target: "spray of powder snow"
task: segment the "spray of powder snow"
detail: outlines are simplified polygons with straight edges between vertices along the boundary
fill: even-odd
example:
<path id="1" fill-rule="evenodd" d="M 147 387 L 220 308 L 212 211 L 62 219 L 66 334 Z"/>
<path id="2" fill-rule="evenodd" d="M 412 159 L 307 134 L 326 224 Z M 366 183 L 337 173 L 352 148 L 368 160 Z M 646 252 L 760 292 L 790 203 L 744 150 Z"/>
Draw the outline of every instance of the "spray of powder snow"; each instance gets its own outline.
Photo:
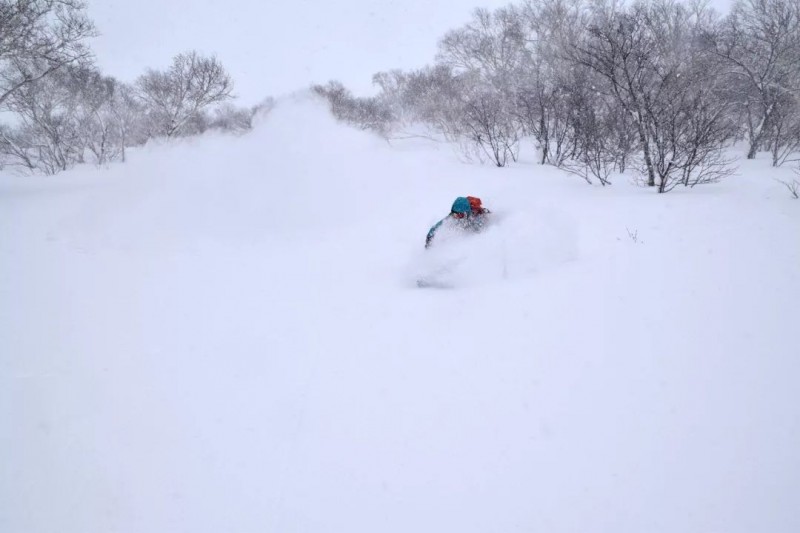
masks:
<path id="1" fill-rule="evenodd" d="M 532 212 L 496 212 L 492 214 L 492 222 L 481 234 L 470 234 L 443 227 L 437 232 L 433 247 L 415 254 L 409 266 L 407 276 L 414 285 L 444 288 L 468 287 L 533 276 L 541 272 L 558 267 L 578 257 L 577 236 L 574 225 L 564 213 L 548 208 Z"/>

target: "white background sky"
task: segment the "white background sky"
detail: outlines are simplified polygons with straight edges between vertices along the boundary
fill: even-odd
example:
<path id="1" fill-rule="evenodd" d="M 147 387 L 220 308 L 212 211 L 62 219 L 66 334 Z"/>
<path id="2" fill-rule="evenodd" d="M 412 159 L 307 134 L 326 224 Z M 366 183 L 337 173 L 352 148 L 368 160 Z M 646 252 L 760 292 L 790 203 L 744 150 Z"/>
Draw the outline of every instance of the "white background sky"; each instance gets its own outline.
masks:
<path id="1" fill-rule="evenodd" d="M 433 60 L 438 40 L 446 31 L 467 22 L 474 7 L 494 8 L 509 4 L 508 0 L 147 0 L 89 0 L 89 13 L 101 33 L 93 46 L 103 72 L 131 82 L 147 68 L 165 68 L 176 53 L 192 49 L 208 54 L 216 54 L 233 76 L 240 104 L 253 104 L 268 96 L 277 96 L 303 88 L 312 83 L 339 79 L 358 94 L 370 93 L 372 73 L 393 68 L 418 68 Z M 725 7 L 731 0 L 715 0 L 715 5 Z"/>

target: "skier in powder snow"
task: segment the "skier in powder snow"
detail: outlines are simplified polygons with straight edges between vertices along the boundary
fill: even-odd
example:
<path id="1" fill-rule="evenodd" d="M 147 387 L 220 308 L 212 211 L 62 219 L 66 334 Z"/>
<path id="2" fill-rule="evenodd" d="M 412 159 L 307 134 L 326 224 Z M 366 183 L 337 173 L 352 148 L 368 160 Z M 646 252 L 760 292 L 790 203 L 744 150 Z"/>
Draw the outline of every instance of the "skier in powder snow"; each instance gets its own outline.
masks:
<path id="1" fill-rule="evenodd" d="M 425 248 L 429 248 L 432 244 L 436 232 L 443 227 L 451 228 L 467 232 L 478 233 L 484 229 L 488 221 L 488 215 L 490 211 L 482 206 L 481 199 L 476 197 L 469 196 L 465 197 L 457 197 L 453 204 L 449 215 L 435 224 L 429 231 L 426 238 Z"/>

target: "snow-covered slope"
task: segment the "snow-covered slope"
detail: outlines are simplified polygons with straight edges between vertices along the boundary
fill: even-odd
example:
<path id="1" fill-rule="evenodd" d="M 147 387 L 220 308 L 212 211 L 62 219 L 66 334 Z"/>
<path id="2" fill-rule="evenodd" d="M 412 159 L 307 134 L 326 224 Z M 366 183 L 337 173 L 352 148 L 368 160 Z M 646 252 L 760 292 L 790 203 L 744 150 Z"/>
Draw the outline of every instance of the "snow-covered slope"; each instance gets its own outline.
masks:
<path id="1" fill-rule="evenodd" d="M 612 188 L 591 187 L 553 169 L 531 164 L 504 169 L 461 164 L 450 148 L 420 141 L 391 144 L 334 123 L 318 103 L 302 100 L 282 103 L 245 138 L 209 137 L 141 150 L 126 164 L 103 169 L 80 169 L 50 178 L 0 177 L 0 531 L 9 532 L 592 532 L 800 532 L 800 344 L 800 207 L 776 181 L 766 161 L 742 162 L 742 174 L 716 186 L 659 196 L 618 179 Z M 421 250 L 427 228 L 447 212 L 454 196 L 480 195 L 497 219 L 488 232 L 446 249 Z M 418 289 L 414 280 L 446 265 L 452 289 Z"/>

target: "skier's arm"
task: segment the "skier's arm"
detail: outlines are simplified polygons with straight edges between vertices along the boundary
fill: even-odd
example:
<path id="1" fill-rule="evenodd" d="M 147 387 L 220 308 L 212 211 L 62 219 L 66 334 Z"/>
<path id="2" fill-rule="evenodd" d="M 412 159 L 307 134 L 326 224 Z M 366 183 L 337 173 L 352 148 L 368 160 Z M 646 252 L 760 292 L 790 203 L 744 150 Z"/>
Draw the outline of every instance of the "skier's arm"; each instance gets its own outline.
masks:
<path id="1" fill-rule="evenodd" d="M 426 249 L 430 247 L 435 234 L 438 229 L 443 223 L 445 219 L 442 219 L 433 226 L 430 229 L 426 237 L 425 247 Z"/>

